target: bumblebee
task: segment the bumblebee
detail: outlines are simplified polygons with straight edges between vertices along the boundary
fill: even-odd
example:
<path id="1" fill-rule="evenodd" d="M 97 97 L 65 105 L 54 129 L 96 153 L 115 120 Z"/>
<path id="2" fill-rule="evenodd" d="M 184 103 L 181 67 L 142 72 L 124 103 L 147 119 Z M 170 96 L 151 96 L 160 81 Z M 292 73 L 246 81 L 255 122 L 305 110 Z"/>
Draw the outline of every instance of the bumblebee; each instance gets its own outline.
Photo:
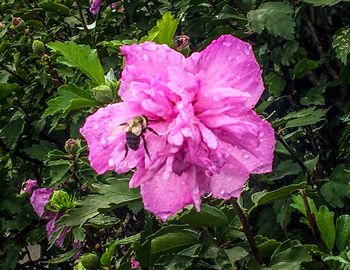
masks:
<path id="1" fill-rule="evenodd" d="M 141 139 L 143 140 L 143 144 L 145 151 L 150 159 L 150 155 L 147 146 L 146 140 L 144 136 L 144 134 L 147 130 L 150 131 L 158 136 L 159 136 L 152 128 L 148 127 L 148 120 L 146 116 L 142 115 L 143 116 L 138 116 L 134 117 L 131 121 L 127 123 L 126 134 L 125 153 L 124 160 L 128 154 L 129 148 L 135 151 L 139 149 Z"/>

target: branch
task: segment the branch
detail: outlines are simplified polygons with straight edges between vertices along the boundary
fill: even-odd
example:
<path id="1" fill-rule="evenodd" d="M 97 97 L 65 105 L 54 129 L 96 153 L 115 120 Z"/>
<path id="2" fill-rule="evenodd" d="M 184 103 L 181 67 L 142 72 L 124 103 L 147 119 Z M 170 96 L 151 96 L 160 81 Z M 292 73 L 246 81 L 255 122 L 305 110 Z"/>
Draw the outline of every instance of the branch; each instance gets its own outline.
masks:
<path id="1" fill-rule="evenodd" d="M 320 237 L 315 216 L 311 211 L 306 194 L 304 189 L 299 190 L 299 191 L 302 197 L 304 205 L 306 212 L 307 218 L 309 222 L 313 237 L 315 240 L 319 248 L 323 251 L 325 250 L 325 249 Z"/>
<path id="2" fill-rule="evenodd" d="M 317 33 L 309 18 L 307 18 L 306 21 L 312 41 L 314 44 L 318 53 L 321 58 L 324 58 L 325 56 L 324 50 L 320 41 L 317 35 Z M 336 80 L 340 78 L 339 77 L 336 71 L 330 66 L 328 62 L 327 63 L 326 61 L 325 66 L 329 74 L 332 78 Z"/>
<path id="3" fill-rule="evenodd" d="M 237 214 L 238 215 L 243 227 L 243 231 L 246 236 L 253 254 L 257 262 L 264 267 L 265 265 L 258 249 L 252 232 L 246 215 L 241 208 L 237 202 L 237 198 L 233 198 L 231 201 L 234 208 Z"/>
<path id="4" fill-rule="evenodd" d="M 88 29 L 83 15 L 81 5 L 79 0 L 75 0 L 76 5 L 77 5 L 80 18 L 81 22 L 85 32 L 88 33 Z"/>
<path id="5" fill-rule="evenodd" d="M 28 82 L 23 78 L 19 75 L 13 70 L 6 66 L 4 63 L 0 62 L 0 67 L 4 70 L 6 71 L 12 75 L 17 79 L 23 84 L 25 85 L 29 85 L 29 82 Z"/>

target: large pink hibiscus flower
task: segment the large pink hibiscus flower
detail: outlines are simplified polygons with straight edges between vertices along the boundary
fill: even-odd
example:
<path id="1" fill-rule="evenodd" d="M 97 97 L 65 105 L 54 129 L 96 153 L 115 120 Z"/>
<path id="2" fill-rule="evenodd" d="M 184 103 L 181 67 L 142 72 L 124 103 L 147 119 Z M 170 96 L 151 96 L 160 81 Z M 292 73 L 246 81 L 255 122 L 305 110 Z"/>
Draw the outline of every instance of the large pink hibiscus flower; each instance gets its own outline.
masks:
<path id="1" fill-rule="evenodd" d="M 270 124 L 258 116 L 253 110 L 264 89 L 260 68 L 254 56 L 251 45 L 229 35 L 223 35 L 199 53 L 194 53 L 188 58 L 164 45 L 149 42 L 124 46 L 120 49 L 125 56 L 125 68 L 122 74 L 121 84 L 119 92 L 122 101 L 100 109 L 88 118 L 81 131 L 89 146 L 89 161 L 99 175 L 109 170 L 114 170 L 118 173 L 124 173 L 135 167 L 136 171 L 130 182 L 130 187 L 140 187 L 145 208 L 152 212 L 164 220 L 188 204 L 193 204 L 199 209 L 202 195 L 208 193 L 217 198 L 227 199 L 239 196 L 250 174 L 266 173 L 271 171 L 275 141 L 274 132 Z M 143 140 L 136 151 L 130 149 L 125 158 L 126 128 L 123 124 L 129 122 L 135 117 L 143 115 L 149 120 L 148 124 L 158 135 L 148 131 L 144 134 L 150 156 L 146 152 Z"/>

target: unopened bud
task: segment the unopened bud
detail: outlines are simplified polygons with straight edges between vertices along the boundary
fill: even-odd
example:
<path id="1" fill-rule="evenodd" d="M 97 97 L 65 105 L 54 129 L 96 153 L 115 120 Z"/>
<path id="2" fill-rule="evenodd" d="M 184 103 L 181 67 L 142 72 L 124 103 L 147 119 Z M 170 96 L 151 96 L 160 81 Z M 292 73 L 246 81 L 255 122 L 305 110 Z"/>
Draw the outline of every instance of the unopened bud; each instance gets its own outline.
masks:
<path id="1" fill-rule="evenodd" d="M 72 155 L 76 154 L 79 149 L 80 149 L 81 143 L 80 145 L 80 140 L 70 139 L 65 142 L 65 149 L 68 154 L 72 154 Z"/>
<path id="2" fill-rule="evenodd" d="M 181 35 L 179 36 L 175 36 L 174 38 L 175 46 L 176 50 L 181 51 L 186 48 L 189 44 L 189 42 L 190 38 L 186 35 Z"/>
<path id="3" fill-rule="evenodd" d="M 49 62 L 50 58 L 50 56 L 46 54 L 43 54 L 41 59 L 45 62 Z"/>
<path id="4" fill-rule="evenodd" d="M 45 50 L 45 46 L 43 42 L 39 40 L 34 40 L 32 44 L 32 49 L 34 53 L 38 54 L 42 54 Z"/>
<path id="5" fill-rule="evenodd" d="M 25 29 L 26 25 L 24 21 L 19 17 L 14 17 L 12 20 L 12 24 L 15 30 L 17 31 L 21 31 Z"/>
<path id="6" fill-rule="evenodd" d="M 101 269 L 101 267 L 99 259 L 97 255 L 92 253 L 82 254 L 79 260 L 84 268 L 87 270 L 97 270 Z"/>

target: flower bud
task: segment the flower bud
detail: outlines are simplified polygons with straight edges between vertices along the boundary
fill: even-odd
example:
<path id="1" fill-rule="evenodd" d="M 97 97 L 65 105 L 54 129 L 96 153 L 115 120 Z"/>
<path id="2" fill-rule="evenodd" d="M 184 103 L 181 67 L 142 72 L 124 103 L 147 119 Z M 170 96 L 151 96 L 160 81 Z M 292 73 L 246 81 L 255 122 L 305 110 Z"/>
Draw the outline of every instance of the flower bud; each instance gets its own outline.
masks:
<path id="1" fill-rule="evenodd" d="M 82 266 L 87 270 L 97 270 L 101 269 L 101 267 L 99 259 L 97 255 L 92 253 L 82 254 L 79 260 L 80 263 L 81 261 Z"/>
<path id="2" fill-rule="evenodd" d="M 64 211 L 68 209 L 73 208 L 75 207 L 75 203 L 76 199 L 75 196 L 70 196 L 66 191 L 62 190 L 57 190 L 52 194 L 51 198 L 49 202 L 48 209 L 49 209 L 55 212 L 59 212 Z"/>
<path id="3" fill-rule="evenodd" d="M 14 17 L 12 20 L 12 24 L 13 28 L 17 31 L 21 31 L 25 29 L 26 25 L 24 21 L 19 17 Z"/>
<path id="4" fill-rule="evenodd" d="M 186 35 L 182 35 L 178 36 L 175 36 L 174 38 L 175 46 L 176 50 L 181 51 L 187 47 L 188 47 L 190 38 Z"/>
<path id="5" fill-rule="evenodd" d="M 49 63 L 50 57 L 50 56 L 46 54 L 43 54 L 41 58 L 43 61 L 47 63 L 48 61 Z"/>
<path id="6" fill-rule="evenodd" d="M 77 153 L 77 152 L 80 148 L 81 147 L 80 140 L 70 139 L 65 142 L 65 146 L 64 146 L 66 151 L 68 154 L 72 154 L 73 155 Z"/>
<path id="7" fill-rule="evenodd" d="M 34 53 L 38 54 L 42 54 L 45 50 L 45 46 L 43 42 L 39 40 L 34 40 L 32 44 L 32 49 Z"/>

